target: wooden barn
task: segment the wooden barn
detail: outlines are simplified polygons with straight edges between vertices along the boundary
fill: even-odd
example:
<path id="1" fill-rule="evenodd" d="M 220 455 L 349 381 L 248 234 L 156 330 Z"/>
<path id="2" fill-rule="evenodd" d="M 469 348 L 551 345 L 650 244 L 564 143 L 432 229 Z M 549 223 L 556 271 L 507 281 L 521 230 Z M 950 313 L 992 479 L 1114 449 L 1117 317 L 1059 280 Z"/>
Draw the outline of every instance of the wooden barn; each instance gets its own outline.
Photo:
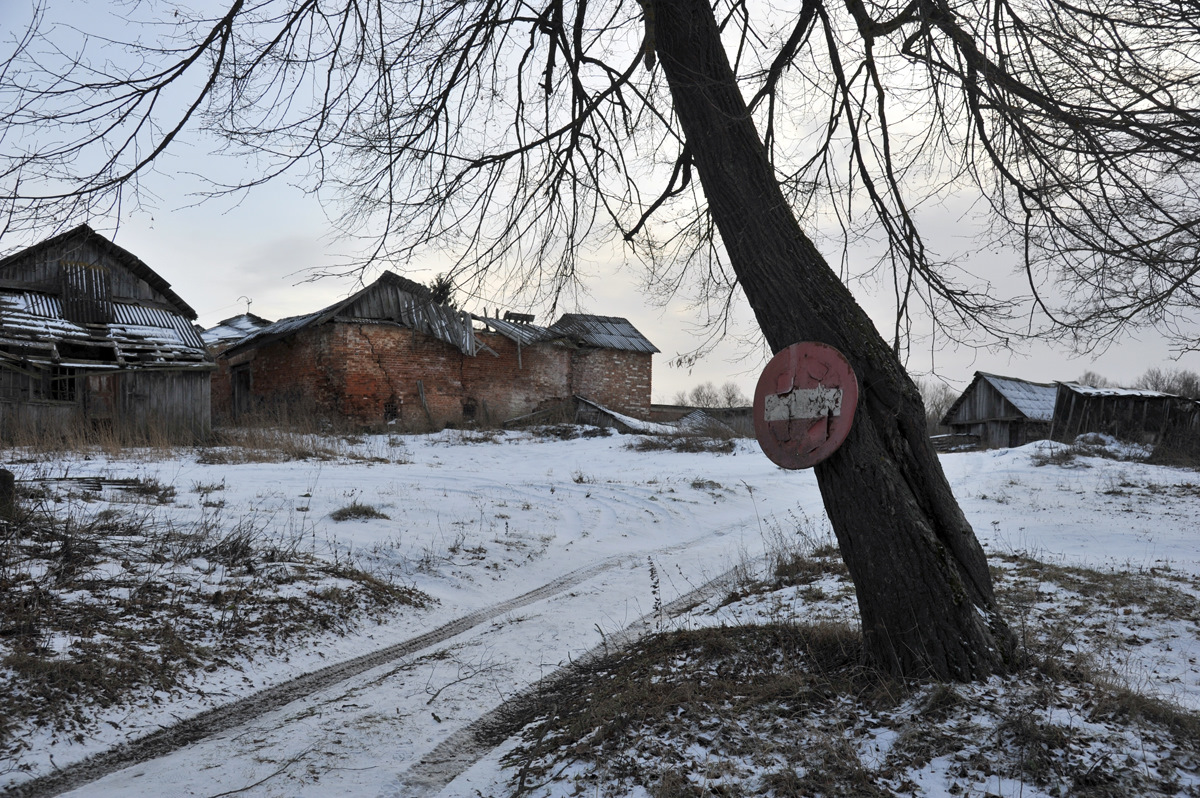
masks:
<path id="1" fill-rule="evenodd" d="M 210 379 L 214 366 L 193 324 L 197 314 L 171 288 L 168 283 L 134 255 L 83 225 L 0 260 L 0 432 L 8 438 L 19 430 L 57 431 L 82 426 L 119 428 L 137 433 L 160 433 L 174 438 L 206 435 L 210 421 Z"/>
<path id="2" fill-rule="evenodd" d="M 658 350 L 625 319 L 569 313 L 549 328 L 534 325 L 531 316 L 508 313 L 502 318 L 475 316 L 436 301 L 426 287 L 387 271 L 378 280 L 348 298 L 310 314 L 278 320 L 234 342 L 216 357 L 219 368 L 213 382 L 214 413 L 235 420 L 248 414 L 303 415 L 347 419 L 364 426 L 390 424 L 402 430 L 438 428 L 447 424 L 498 423 L 582 396 L 619 412 L 645 418 L 650 404 L 651 355 Z"/>
<path id="3" fill-rule="evenodd" d="M 1056 386 L 980 372 L 976 372 L 973 381 L 950 407 L 942 420 L 942 424 L 949 427 L 955 436 L 969 436 L 983 446 L 996 447 L 1011 447 L 1050 437 L 1057 392 Z"/>
<path id="4" fill-rule="evenodd" d="M 1147 390 L 1090 387 L 1068 382 L 1058 384 L 1051 437 L 1055 440 L 1070 443 L 1083 433 L 1103 433 L 1122 440 L 1157 446 L 1165 443 L 1168 448 L 1191 451 L 1200 448 L 1200 403 L 1189 398 Z"/>

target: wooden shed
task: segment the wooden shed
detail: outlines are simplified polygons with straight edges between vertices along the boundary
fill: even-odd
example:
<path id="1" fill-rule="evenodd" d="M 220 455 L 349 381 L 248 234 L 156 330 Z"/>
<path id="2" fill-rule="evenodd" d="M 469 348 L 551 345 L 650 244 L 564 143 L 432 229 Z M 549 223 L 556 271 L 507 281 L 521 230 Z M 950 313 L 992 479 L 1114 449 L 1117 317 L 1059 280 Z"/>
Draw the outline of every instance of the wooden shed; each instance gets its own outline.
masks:
<path id="1" fill-rule="evenodd" d="M 993 447 L 1013 447 L 1049 437 L 1057 390 L 1055 384 L 1045 384 L 980 372 L 976 372 L 972 382 L 949 408 L 942 421 L 957 436 L 970 436 L 981 445 Z"/>
<path id="2" fill-rule="evenodd" d="M 210 376 L 214 366 L 193 324 L 197 314 L 171 288 L 165 280 L 134 255 L 83 225 L 0 260 L 0 431 L 8 438 L 19 429 L 31 431 L 65 431 L 74 426 L 111 427 L 135 432 L 194 437 L 206 434 L 210 423 Z"/>
<path id="3" fill-rule="evenodd" d="M 1099 388 L 1064 382 L 1057 385 L 1054 421 L 1051 436 L 1054 440 L 1070 443 L 1083 433 L 1102 433 L 1127 441 L 1155 446 L 1166 443 L 1171 448 L 1191 451 L 1200 448 L 1200 403 L 1189 398 L 1147 390 L 1115 388 Z"/>

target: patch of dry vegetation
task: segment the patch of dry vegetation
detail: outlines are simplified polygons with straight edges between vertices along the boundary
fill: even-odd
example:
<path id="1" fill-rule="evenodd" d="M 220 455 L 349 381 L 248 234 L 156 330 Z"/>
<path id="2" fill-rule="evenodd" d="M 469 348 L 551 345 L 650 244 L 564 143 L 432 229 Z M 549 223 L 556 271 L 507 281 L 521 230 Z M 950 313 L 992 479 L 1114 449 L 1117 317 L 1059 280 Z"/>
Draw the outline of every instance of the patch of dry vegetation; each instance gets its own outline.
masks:
<path id="1" fill-rule="evenodd" d="M 727 454 L 733 452 L 736 447 L 735 436 L 719 437 L 696 434 L 673 435 L 642 436 L 625 445 L 632 450 L 642 452 L 669 451 L 685 453 L 706 453 Z"/>
<path id="2" fill-rule="evenodd" d="M 1200 795 L 1200 716 L 1133 689 L 1112 657 L 1139 618 L 1191 624 L 1200 639 L 1197 596 L 1171 572 L 1114 573 L 1042 563 L 1026 555 L 1006 555 L 994 567 L 999 598 L 1020 629 L 1026 666 L 1015 675 L 978 684 L 902 683 L 867 666 L 858 629 L 848 621 L 802 622 L 803 615 L 781 622 L 666 631 L 579 668 L 506 757 L 513 795 L 625 796 L 640 788 L 656 798 L 748 798 L 752 796 L 875 796 L 921 794 L 932 784 L 952 795 L 1014 795 L 1032 791 L 1053 796 Z M 785 591 L 804 598 L 814 585 L 849 579 L 830 546 L 773 557 L 765 578 L 745 581 L 719 604 L 754 602 Z"/>
<path id="3" fill-rule="evenodd" d="M 24 488 L 16 517 L 0 523 L 0 757 L 12 762 L 27 744 L 25 737 L 35 728 L 82 739 L 100 711 L 120 703 L 156 701 L 161 694 L 187 691 L 191 673 L 235 666 L 262 653 L 278 653 L 289 641 L 324 632 L 343 632 L 400 606 L 420 607 L 430 599 L 412 588 L 382 580 L 350 563 L 319 559 L 307 545 L 301 530 L 279 531 L 249 518 L 226 527 L 212 516 L 183 528 L 159 521 L 153 506 L 174 498 L 174 488 L 149 481 L 117 486 L 134 498 L 128 508 L 95 510 L 77 494 L 88 486 L 59 482 Z M 221 486 L 205 485 L 195 489 L 206 497 Z"/>

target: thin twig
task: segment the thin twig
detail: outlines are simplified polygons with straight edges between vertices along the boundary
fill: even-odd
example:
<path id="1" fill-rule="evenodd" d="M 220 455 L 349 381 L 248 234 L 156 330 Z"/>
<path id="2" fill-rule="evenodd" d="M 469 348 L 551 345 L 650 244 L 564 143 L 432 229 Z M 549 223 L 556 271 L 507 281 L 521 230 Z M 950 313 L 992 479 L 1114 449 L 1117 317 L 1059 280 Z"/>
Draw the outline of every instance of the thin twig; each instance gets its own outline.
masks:
<path id="1" fill-rule="evenodd" d="M 294 764 L 304 758 L 308 754 L 313 750 L 310 748 L 302 752 L 287 762 L 277 770 L 258 781 L 245 787 L 209 796 L 209 798 L 220 798 L 246 792 L 254 788 L 283 773 Z"/>

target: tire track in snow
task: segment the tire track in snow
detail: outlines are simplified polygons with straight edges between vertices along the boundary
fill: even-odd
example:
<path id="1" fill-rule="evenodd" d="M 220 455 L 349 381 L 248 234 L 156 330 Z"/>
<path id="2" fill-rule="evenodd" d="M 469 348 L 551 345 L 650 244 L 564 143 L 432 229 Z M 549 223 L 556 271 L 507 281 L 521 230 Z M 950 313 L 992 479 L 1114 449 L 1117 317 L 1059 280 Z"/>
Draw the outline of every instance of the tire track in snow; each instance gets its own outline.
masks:
<path id="1" fill-rule="evenodd" d="M 423 634 L 347 661 L 307 673 L 228 704 L 214 708 L 133 741 L 125 743 L 51 773 L 7 788 L 3 795 L 24 798 L 43 798 L 75 789 L 124 768 L 165 755 L 210 736 L 228 730 L 259 716 L 372 669 L 413 654 L 454 637 L 496 617 L 555 595 L 617 566 L 628 559 L 628 555 L 619 555 L 567 573 L 533 590 L 513 598 L 469 613 Z"/>
<path id="2" fill-rule="evenodd" d="M 382 792 L 380 798 L 420 798 L 434 796 L 500 744 L 517 733 L 536 718 L 555 696 L 571 689 L 588 664 L 628 645 L 652 629 L 656 621 L 664 616 L 673 618 L 685 613 L 718 591 L 734 584 L 743 566 L 739 565 L 668 603 L 658 611 L 646 614 L 568 665 L 533 683 L 479 719 L 449 736 Z"/>

